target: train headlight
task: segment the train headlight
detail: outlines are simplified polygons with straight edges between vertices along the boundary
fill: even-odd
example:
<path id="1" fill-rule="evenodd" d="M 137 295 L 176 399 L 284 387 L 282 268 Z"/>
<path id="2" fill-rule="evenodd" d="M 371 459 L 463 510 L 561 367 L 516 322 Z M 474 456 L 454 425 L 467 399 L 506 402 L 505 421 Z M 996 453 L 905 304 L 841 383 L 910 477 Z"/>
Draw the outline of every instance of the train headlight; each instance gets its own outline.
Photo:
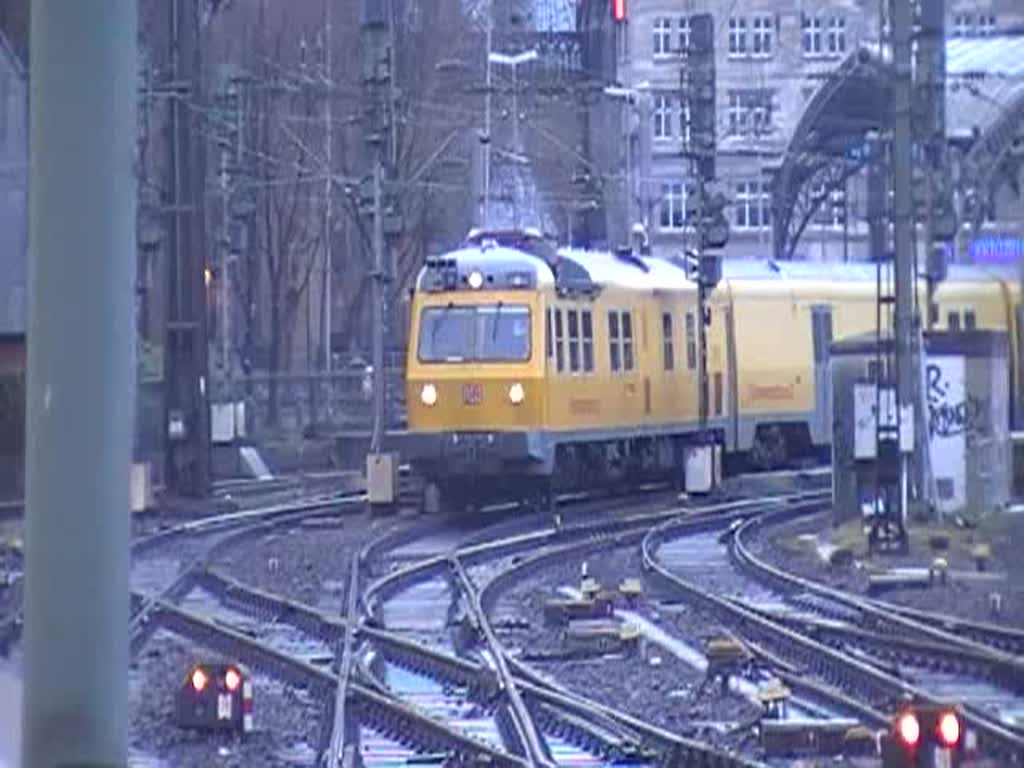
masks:
<path id="1" fill-rule="evenodd" d="M 237 690 L 241 683 L 241 676 L 235 669 L 229 668 L 225 675 L 225 684 L 229 692 L 233 692 Z"/>
<path id="2" fill-rule="evenodd" d="M 508 395 L 510 402 L 514 405 L 519 405 L 525 400 L 525 391 L 523 385 L 517 381 L 509 387 Z"/>
<path id="3" fill-rule="evenodd" d="M 202 669 L 196 668 L 191 675 L 191 682 L 194 689 L 197 693 L 203 691 L 206 686 L 208 681 L 208 677 Z"/>
<path id="4" fill-rule="evenodd" d="M 420 395 L 421 402 L 426 406 L 431 407 L 435 405 L 438 398 L 438 394 L 435 385 L 427 383 L 422 387 Z"/>
<path id="5" fill-rule="evenodd" d="M 469 287 L 475 290 L 479 290 L 483 286 L 484 280 L 483 274 L 477 270 L 473 270 L 468 277 L 468 283 Z"/>

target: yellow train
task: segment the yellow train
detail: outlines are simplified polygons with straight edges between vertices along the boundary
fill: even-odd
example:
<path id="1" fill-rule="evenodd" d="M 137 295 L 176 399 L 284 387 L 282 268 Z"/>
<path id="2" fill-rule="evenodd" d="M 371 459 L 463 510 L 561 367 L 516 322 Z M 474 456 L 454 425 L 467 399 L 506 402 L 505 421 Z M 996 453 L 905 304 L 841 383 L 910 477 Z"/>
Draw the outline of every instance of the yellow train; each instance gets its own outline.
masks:
<path id="1" fill-rule="evenodd" d="M 406 375 L 408 427 L 399 444 L 402 454 L 454 504 L 502 490 L 527 495 L 678 468 L 685 449 L 699 431 L 697 288 L 680 264 L 656 258 L 552 248 L 540 238 L 517 232 L 473 233 L 464 247 L 426 262 L 413 292 Z M 745 454 L 764 467 L 829 447 L 831 427 L 828 351 L 831 340 L 874 331 L 876 324 L 876 269 L 872 264 L 828 265 L 728 260 L 708 302 L 707 355 L 708 378 L 707 427 L 729 456 Z M 1013 410 L 1021 418 L 1021 337 L 1019 284 L 1009 272 L 954 265 L 936 293 L 937 328 L 1002 329 L 1013 338 Z"/>

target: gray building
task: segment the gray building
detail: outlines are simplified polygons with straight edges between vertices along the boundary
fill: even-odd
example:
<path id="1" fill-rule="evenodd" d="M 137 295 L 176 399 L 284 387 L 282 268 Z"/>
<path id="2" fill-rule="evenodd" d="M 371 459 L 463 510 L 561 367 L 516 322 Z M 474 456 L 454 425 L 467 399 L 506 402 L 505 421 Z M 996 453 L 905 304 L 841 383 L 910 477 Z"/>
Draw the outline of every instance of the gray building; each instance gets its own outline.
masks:
<path id="1" fill-rule="evenodd" d="M 0 334 L 20 334 L 25 332 L 27 296 L 27 103 L 27 81 L 25 67 L 6 38 L 0 32 Z"/>
<path id="2" fill-rule="evenodd" d="M 631 0 L 618 44 L 620 83 L 635 95 L 636 112 L 628 130 L 631 151 L 625 174 L 632 191 L 631 219 L 646 224 L 655 253 L 671 253 L 693 244 L 693 233 L 687 225 L 685 206 L 691 178 L 689 163 L 682 155 L 689 128 L 680 90 L 682 51 L 690 44 L 689 16 L 710 12 L 714 19 L 718 185 L 730 201 L 728 216 L 733 230 L 725 256 L 768 257 L 773 253 L 771 184 L 804 111 L 828 75 L 862 45 L 879 39 L 879 0 L 748 0 L 742 3 L 723 0 Z M 862 259 L 868 255 L 864 178 L 855 176 L 830 195 L 803 232 L 796 257 L 814 260 Z M 1024 4 L 1017 0 L 947 0 L 947 34 L 951 37 L 983 37 L 1024 28 Z"/>

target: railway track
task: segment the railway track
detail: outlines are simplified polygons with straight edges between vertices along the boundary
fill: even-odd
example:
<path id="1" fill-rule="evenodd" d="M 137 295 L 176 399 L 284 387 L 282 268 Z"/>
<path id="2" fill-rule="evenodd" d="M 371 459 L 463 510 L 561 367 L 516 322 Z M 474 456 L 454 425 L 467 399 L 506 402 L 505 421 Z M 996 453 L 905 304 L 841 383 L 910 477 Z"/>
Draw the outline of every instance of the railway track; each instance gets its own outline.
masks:
<path id="1" fill-rule="evenodd" d="M 658 511 L 522 533 L 462 547 L 450 552 L 424 558 L 410 565 L 401 565 L 372 584 L 367 592 L 368 613 L 380 623 L 384 605 L 389 598 L 418 582 L 445 577 L 455 557 L 463 568 L 457 579 L 464 584 L 466 580 L 464 566 L 503 559 L 514 560 L 523 552 L 541 552 L 521 562 L 537 568 L 545 560 L 556 560 L 569 553 L 637 543 L 652 525 L 687 514 L 708 521 L 712 519 L 739 519 L 755 510 L 758 502 L 741 500 L 694 509 L 679 507 Z M 643 745 L 658 749 L 662 755 L 671 754 L 683 765 L 751 765 L 741 756 L 725 753 L 707 744 L 674 736 L 656 727 L 589 701 L 582 705 L 588 718 L 611 718 L 619 727 L 628 729 Z M 485 639 L 490 656 L 496 659 L 504 657 L 507 664 L 507 673 L 496 663 L 499 684 L 511 673 L 516 674 L 512 682 L 519 691 L 525 691 L 521 680 L 532 680 L 535 684 L 543 679 L 536 671 L 509 657 L 494 635 L 484 630 L 489 624 L 478 617 L 481 612 L 486 616 L 493 604 L 497 584 L 515 580 L 518 567 L 512 567 L 484 586 L 471 612 Z M 557 689 L 559 695 L 573 697 L 567 690 Z M 551 688 L 551 680 L 543 683 Z"/>
<path id="2" fill-rule="evenodd" d="M 756 646 L 796 669 L 838 686 L 873 709 L 885 712 L 901 699 L 912 698 L 926 703 L 940 698 L 900 678 L 882 663 L 881 658 L 909 658 L 937 666 L 970 664 L 991 674 L 1010 659 L 999 658 L 997 651 L 925 626 L 903 615 L 888 612 L 886 608 L 802 579 L 758 560 L 745 545 L 745 537 L 758 527 L 819 512 L 822 504 L 809 502 L 751 517 L 732 531 L 729 550 L 738 569 L 761 584 L 785 594 L 813 594 L 819 610 L 848 621 L 855 615 L 874 630 L 885 626 L 884 632 L 865 631 L 862 625 L 849 625 L 835 621 L 809 626 L 805 618 L 794 618 L 778 605 L 768 609 L 751 606 L 751 600 L 719 596 L 705 581 L 690 574 L 683 575 L 667 565 L 659 553 L 664 544 L 690 533 L 677 521 L 668 522 L 646 534 L 642 546 L 645 569 L 667 589 L 702 607 Z M 1010 728 L 977 708 L 965 707 L 965 720 L 977 736 L 979 749 L 1009 765 L 1024 761 L 1024 740 Z"/>

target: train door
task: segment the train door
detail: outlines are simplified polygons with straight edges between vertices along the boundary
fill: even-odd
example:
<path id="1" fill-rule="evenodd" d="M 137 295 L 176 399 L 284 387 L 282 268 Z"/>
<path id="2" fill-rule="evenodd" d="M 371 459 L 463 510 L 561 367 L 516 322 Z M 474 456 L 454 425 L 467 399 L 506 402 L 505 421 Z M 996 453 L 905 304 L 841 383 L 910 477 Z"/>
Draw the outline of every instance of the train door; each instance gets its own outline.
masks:
<path id="1" fill-rule="evenodd" d="M 812 439 L 817 445 L 829 443 L 832 415 L 832 389 L 830 371 L 830 347 L 833 335 L 832 309 L 831 305 L 816 305 L 811 307 L 812 339 L 814 362 L 815 396 L 815 412 L 811 420 L 812 430 Z"/>

